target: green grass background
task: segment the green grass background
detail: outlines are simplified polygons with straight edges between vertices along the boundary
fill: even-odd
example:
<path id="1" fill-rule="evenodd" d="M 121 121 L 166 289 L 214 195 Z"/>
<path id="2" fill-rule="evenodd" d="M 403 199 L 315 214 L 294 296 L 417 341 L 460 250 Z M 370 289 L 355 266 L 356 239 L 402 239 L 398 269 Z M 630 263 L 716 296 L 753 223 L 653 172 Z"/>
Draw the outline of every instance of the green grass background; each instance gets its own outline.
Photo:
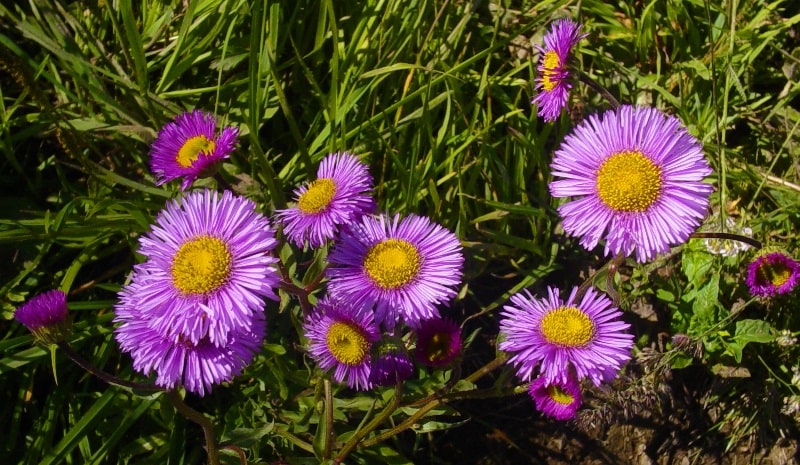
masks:
<path id="1" fill-rule="evenodd" d="M 239 192 L 257 201 L 266 215 L 285 206 L 295 186 L 313 175 L 322 156 L 345 149 L 366 159 L 376 182 L 375 196 L 382 211 L 426 214 L 457 234 L 466 248 L 465 283 L 454 306 L 461 318 L 472 317 L 471 331 L 491 336 L 495 312 L 513 291 L 546 283 L 574 285 L 603 262 L 600 251 L 586 252 L 558 227 L 557 202 L 548 195 L 549 161 L 564 134 L 583 116 L 609 106 L 584 85 L 575 87 L 569 110 L 556 124 L 543 124 L 531 106 L 538 44 L 552 19 L 568 16 L 580 21 L 589 35 L 575 53 L 577 65 L 624 102 L 655 106 L 679 117 L 702 142 L 714 169 L 714 215 L 730 216 L 761 240 L 783 246 L 796 255 L 800 206 L 799 167 L 800 9 L 793 1 L 586 1 L 324 0 L 74 1 L 30 0 L 0 5 L 0 298 L 3 302 L 0 323 L 0 455 L 5 463 L 203 463 L 202 435 L 158 396 L 140 397 L 97 381 L 58 354 L 32 344 L 32 338 L 11 319 L 15 308 L 38 292 L 57 287 L 69 292 L 75 327 L 72 346 L 105 370 L 132 378 L 129 357 L 120 354 L 112 336 L 112 303 L 135 259 L 136 240 L 178 186 L 155 187 L 148 165 L 148 147 L 160 127 L 181 111 L 201 107 L 240 129 L 240 144 L 221 174 Z M 316 415 L 309 363 L 298 354 L 291 299 L 285 295 L 281 304 L 268 304 L 269 334 L 266 348 L 238 383 L 220 389 L 194 405 L 215 418 L 221 436 L 245 447 L 253 464 L 291 457 L 297 463 L 316 463 L 312 451 L 293 439 L 314 436 Z M 666 264 L 662 261 L 629 269 L 644 287 L 628 289 L 628 302 L 646 298 L 665 308 L 678 301 L 692 278 L 677 273 L 661 280 L 649 278 Z M 722 274 L 720 305 L 729 307 L 742 294 L 741 257 L 713 263 L 729 271 Z M 378 446 L 358 452 L 353 461 L 409 463 L 417 445 Z M 336 420 L 356 426 L 377 396 L 342 396 Z M 312 254 L 283 248 L 282 257 L 300 281 L 313 279 Z M 766 364 L 785 379 L 791 365 L 773 353 Z M 797 324 L 793 316 L 779 308 L 772 326 Z"/>

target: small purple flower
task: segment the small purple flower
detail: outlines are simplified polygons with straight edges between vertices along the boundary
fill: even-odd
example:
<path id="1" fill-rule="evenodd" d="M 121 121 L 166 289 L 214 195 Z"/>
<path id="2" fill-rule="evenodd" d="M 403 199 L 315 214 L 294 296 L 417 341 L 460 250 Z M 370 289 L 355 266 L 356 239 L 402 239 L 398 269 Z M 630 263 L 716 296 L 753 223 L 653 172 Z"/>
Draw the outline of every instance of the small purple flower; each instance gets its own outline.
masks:
<path id="1" fill-rule="evenodd" d="M 629 325 L 620 320 L 622 313 L 616 308 L 608 297 L 589 288 L 580 301 L 576 302 L 577 286 L 565 302 L 561 299 L 556 288 L 548 288 L 548 297 L 536 300 L 527 290 L 510 297 L 512 305 L 506 305 L 501 315 L 500 328 L 502 339 L 498 349 L 513 354 L 508 363 L 515 365 L 517 374 L 522 380 L 531 380 L 535 368 L 539 367 L 540 376 L 546 384 L 566 383 L 572 366 L 578 379 L 588 378 L 596 385 L 613 380 L 624 363 L 630 359 L 634 336 L 628 333 Z"/>
<path id="2" fill-rule="evenodd" d="M 323 371 L 333 370 L 333 380 L 344 383 L 357 390 L 366 390 L 370 388 L 371 352 L 373 344 L 380 338 L 379 330 L 373 319 L 373 313 L 364 307 L 354 307 L 329 297 L 319 301 L 315 311 L 308 316 L 303 326 L 305 336 L 308 340 L 310 355 Z"/>
<path id="3" fill-rule="evenodd" d="M 746 282 L 752 295 L 763 297 L 770 297 L 776 295 L 790 293 L 797 285 L 800 274 L 800 264 L 790 257 L 780 252 L 769 252 L 759 256 L 748 265 Z"/>
<path id="4" fill-rule="evenodd" d="M 331 278 L 327 286 L 331 294 L 360 306 L 375 306 L 376 320 L 390 330 L 402 318 L 407 325 L 415 327 L 423 320 L 439 316 L 436 305 L 447 301 L 456 295 L 456 288 L 461 282 L 463 258 L 461 245 L 455 235 L 427 218 L 411 215 L 401 219 L 399 215 L 392 217 L 385 214 L 377 217 L 366 216 L 343 231 L 328 258 L 330 264 L 326 274 Z"/>
<path id="5" fill-rule="evenodd" d="M 378 350 L 378 355 L 374 356 L 370 371 L 369 382 L 374 386 L 394 386 L 399 382 L 406 380 L 413 374 L 414 367 L 408 355 L 403 351 L 397 348 L 391 349 L 382 348 Z"/>
<path id="6" fill-rule="evenodd" d="M 37 295 L 18 308 L 14 313 L 14 318 L 31 332 L 38 342 L 47 345 L 63 341 L 70 334 L 71 324 L 68 314 L 67 301 L 66 295 L 63 291 L 55 289 Z"/>
<path id="7" fill-rule="evenodd" d="M 220 161 L 229 157 L 235 147 L 239 128 L 227 126 L 217 136 L 216 129 L 217 122 L 214 115 L 198 110 L 179 114 L 173 122 L 167 123 L 160 131 L 150 150 L 150 159 L 151 169 L 156 177 L 157 186 L 177 178 L 184 178 L 180 188 L 185 190 L 197 179 L 208 175 L 215 169 Z"/>
<path id="8" fill-rule="evenodd" d="M 418 362 L 431 367 L 439 368 L 448 366 L 459 356 L 462 348 L 461 329 L 457 323 L 447 318 L 435 318 L 428 320 L 422 321 L 416 331 L 417 339 L 415 357 Z"/>
<path id="9" fill-rule="evenodd" d="M 536 405 L 537 409 L 546 415 L 560 421 L 564 421 L 574 418 L 581 404 L 581 397 L 580 384 L 574 376 L 569 376 L 565 380 L 548 384 L 544 377 L 539 377 L 532 382 L 529 387 L 529 393 Z"/>
<path id="10" fill-rule="evenodd" d="M 255 313 L 241 321 L 227 332 L 225 340 L 212 343 L 207 336 L 194 342 L 180 333 L 168 337 L 151 326 L 148 297 L 143 291 L 152 277 L 148 275 L 147 269 L 141 269 L 136 272 L 141 279 L 126 286 L 119 292 L 120 301 L 115 307 L 115 322 L 122 323 L 115 329 L 115 336 L 123 352 L 130 353 L 133 360 L 133 368 L 147 376 L 153 372 L 157 375 L 155 383 L 167 389 L 182 385 L 188 391 L 203 396 L 211 391 L 213 386 L 230 381 L 250 363 L 255 353 L 260 349 L 264 336 L 266 324 L 263 313 Z"/>
<path id="11" fill-rule="evenodd" d="M 356 156 L 344 152 L 329 155 L 322 160 L 317 171 L 317 179 L 306 185 L 299 187 L 295 192 L 297 205 L 291 208 L 277 211 L 276 215 L 284 226 L 284 232 L 292 243 L 300 247 L 307 243 L 312 247 L 321 247 L 327 241 L 336 237 L 341 226 L 351 223 L 367 213 L 374 212 L 375 204 L 369 193 L 372 188 L 372 181 L 367 165 L 359 160 Z"/>
<path id="12" fill-rule="evenodd" d="M 182 339 L 196 346 L 205 340 L 222 348 L 230 339 L 228 333 L 248 324 L 255 314 L 263 313 L 265 298 L 277 299 L 273 289 L 280 281 L 275 266 L 277 259 L 269 255 L 277 242 L 267 218 L 256 211 L 256 203 L 227 191 L 221 194 L 208 190 L 195 190 L 178 199 L 170 201 L 159 214 L 150 232 L 139 238 L 140 245 L 139 254 L 146 256 L 146 262 L 136 266 L 131 280 L 138 285 L 139 303 L 142 315 L 146 315 L 149 327 L 168 340 Z"/>
<path id="13" fill-rule="evenodd" d="M 567 103 L 570 90 L 572 86 L 568 64 L 571 51 L 579 41 L 589 34 L 580 34 L 581 26 L 570 19 L 565 18 L 555 21 L 551 30 L 544 37 L 545 47 L 536 46 L 540 53 L 539 64 L 537 68 L 536 86 L 537 94 L 531 103 L 535 103 L 538 108 L 538 113 L 547 123 L 556 120 Z"/>
<path id="14" fill-rule="evenodd" d="M 558 208 L 566 233 L 580 237 L 580 243 L 588 250 L 593 249 L 602 238 L 606 238 L 605 255 L 622 253 L 627 256 L 634 252 L 639 263 L 650 260 L 660 253 L 669 251 L 670 245 L 684 243 L 696 228 L 706 213 L 712 186 L 701 181 L 712 172 L 698 140 L 689 134 L 678 119 L 654 108 L 625 106 L 586 118 L 565 139 L 555 154 L 551 167 L 555 180 L 549 185 L 553 197 L 576 197 Z"/>

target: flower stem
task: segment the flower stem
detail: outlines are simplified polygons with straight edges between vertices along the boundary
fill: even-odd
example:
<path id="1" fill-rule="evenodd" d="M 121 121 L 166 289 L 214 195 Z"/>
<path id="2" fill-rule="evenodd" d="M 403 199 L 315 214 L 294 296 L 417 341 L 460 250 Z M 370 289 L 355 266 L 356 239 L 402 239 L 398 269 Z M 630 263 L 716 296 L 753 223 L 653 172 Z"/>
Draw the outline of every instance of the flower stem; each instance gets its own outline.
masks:
<path id="1" fill-rule="evenodd" d="M 327 461 L 330 458 L 333 444 L 333 436 L 334 438 L 333 425 L 334 414 L 333 409 L 333 398 L 331 382 L 329 379 L 324 379 L 324 391 L 325 427 L 325 433 L 323 459 Z"/>
<path id="2" fill-rule="evenodd" d="M 360 441 L 368 434 L 383 423 L 399 407 L 402 394 L 402 383 L 397 383 L 394 394 L 391 400 L 378 415 L 363 428 L 355 433 L 345 444 L 332 462 L 338 465 L 358 446 Z"/>
<path id="3" fill-rule="evenodd" d="M 620 102 L 604 87 L 599 84 L 592 78 L 586 74 L 580 71 L 578 71 L 579 80 L 588 86 L 602 95 L 609 103 L 613 108 L 617 108 L 621 106 Z"/>
<path id="4" fill-rule="evenodd" d="M 761 249 L 763 246 L 761 242 L 753 238 L 733 233 L 719 232 L 695 232 L 690 235 L 690 238 L 704 239 L 709 238 L 714 238 L 732 240 L 745 243 L 757 249 Z"/>
<path id="5" fill-rule="evenodd" d="M 188 406 L 183 400 L 177 390 L 174 389 L 166 391 L 167 397 L 176 409 L 187 418 L 199 425 L 203 429 L 208 457 L 209 461 L 209 465 L 220 465 L 220 460 L 214 431 L 214 427 L 210 419 L 201 413 Z"/>
<path id="6" fill-rule="evenodd" d="M 62 341 L 57 343 L 58 347 L 76 364 L 82 368 L 108 384 L 137 390 L 154 392 L 157 391 L 165 391 L 161 387 L 148 383 L 140 383 L 125 380 L 110 374 L 96 367 L 73 350 L 66 342 Z"/>

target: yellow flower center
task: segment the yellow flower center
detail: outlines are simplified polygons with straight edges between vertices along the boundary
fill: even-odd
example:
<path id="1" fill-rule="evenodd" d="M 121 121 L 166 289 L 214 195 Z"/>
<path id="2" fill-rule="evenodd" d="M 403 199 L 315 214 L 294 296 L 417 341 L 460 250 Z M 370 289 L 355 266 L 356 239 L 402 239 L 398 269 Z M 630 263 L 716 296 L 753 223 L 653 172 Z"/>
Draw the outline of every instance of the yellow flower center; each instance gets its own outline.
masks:
<path id="1" fill-rule="evenodd" d="M 614 210 L 624 212 L 642 212 L 648 209 L 659 197 L 662 184 L 660 167 L 656 166 L 649 158 L 639 151 L 624 151 L 613 155 L 603 162 L 598 171 L 596 186 L 601 201 Z"/>
<path id="2" fill-rule="evenodd" d="M 186 140 L 179 150 L 176 159 L 177 163 L 181 166 L 185 168 L 191 167 L 195 161 L 199 158 L 200 154 L 209 155 L 213 152 L 215 145 L 214 141 L 209 139 L 202 135 L 192 137 Z"/>
<path id="3" fill-rule="evenodd" d="M 545 53 L 543 60 L 542 87 L 545 91 L 551 91 L 559 81 L 557 79 L 553 79 L 556 75 L 556 70 L 561 67 L 561 62 L 558 55 L 555 51 L 549 51 Z"/>
<path id="4" fill-rule="evenodd" d="M 310 183 L 306 191 L 300 197 L 298 201 L 298 207 L 303 213 L 310 214 L 316 214 L 326 209 L 336 193 L 336 185 L 331 178 L 320 178 Z"/>
<path id="5" fill-rule="evenodd" d="M 581 347 L 586 345 L 591 340 L 594 335 L 594 324 L 586 313 L 575 307 L 559 307 L 547 313 L 541 321 L 540 326 L 541 334 L 551 343 L 564 347 Z"/>
<path id="6" fill-rule="evenodd" d="M 450 352 L 451 335 L 446 332 L 440 332 L 438 333 L 434 333 L 431 337 L 426 348 L 425 355 L 428 361 L 434 363 L 446 359 Z"/>
<path id="7" fill-rule="evenodd" d="M 173 260 L 171 271 L 174 285 L 184 294 L 204 294 L 215 290 L 227 282 L 231 269 L 232 256 L 225 242 L 217 238 L 203 235 L 193 238 L 180 246 Z"/>
<path id="8" fill-rule="evenodd" d="M 344 322 L 334 322 L 331 325 L 326 336 L 327 347 L 336 360 L 344 364 L 352 366 L 357 365 L 363 362 L 369 351 L 369 341 L 359 327 L 353 324 Z"/>
<path id="9" fill-rule="evenodd" d="M 779 287 L 788 281 L 791 275 L 791 269 L 781 262 L 774 263 L 764 262 L 757 268 L 757 274 L 760 280 L 765 283 L 768 282 L 775 287 Z"/>
<path id="10" fill-rule="evenodd" d="M 550 398 L 554 401 L 560 404 L 565 405 L 569 405 L 574 401 L 574 397 L 567 392 L 563 390 L 557 385 L 550 385 L 547 389 L 547 393 Z"/>
<path id="11" fill-rule="evenodd" d="M 384 289 L 393 289 L 401 287 L 415 279 L 421 268 L 421 257 L 413 244 L 401 239 L 387 239 L 369 248 L 364 260 L 364 268 L 369 277 L 379 286 Z"/>

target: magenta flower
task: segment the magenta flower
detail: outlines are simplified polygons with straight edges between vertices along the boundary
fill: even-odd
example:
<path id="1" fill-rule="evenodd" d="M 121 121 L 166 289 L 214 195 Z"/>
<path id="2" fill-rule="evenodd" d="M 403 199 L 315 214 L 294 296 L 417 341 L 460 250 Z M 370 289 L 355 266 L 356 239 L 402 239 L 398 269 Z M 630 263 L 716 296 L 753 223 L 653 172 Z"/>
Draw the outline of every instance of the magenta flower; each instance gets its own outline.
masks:
<path id="1" fill-rule="evenodd" d="M 295 190 L 297 205 L 291 208 L 277 211 L 276 215 L 283 225 L 283 231 L 291 242 L 299 247 L 303 246 L 306 242 L 312 247 L 321 247 L 327 241 L 336 237 L 340 227 L 359 219 L 363 214 L 374 212 L 375 204 L 369 193 L 372 188 L 372 181 L 367 165 L 359 160 L 356 156 L 344 152 L 329 155 L 323 159 L 319 166 L 316 180 Z"/>
<path id="2" fill-rule="evenodd" d="M 570 19 L 564 18 L 555 21 L 551 30 L 544 35 L 545 47 L 536 46 L 540 53 L 539 64 L 537 68 L 536 85 L 537 94 L 531 103 L 537 104 L 538 109 L 538 115 L 548 122 L 555 121 L 567 104 L 570 90 L 572 86 L 568 63 L 572 50 L 579 41 L 589 34 L 580 34 L 581 26 Z"/>
<path id="3" fill-rule="evenodd" d="M 216 118 L 211 114 L 196 109 L 177 116 L 174 121 L 166 124 L 160 131 L 150 150 L 150 164 L 158 185 L 160 185 L 177 178 L 183 178 L 181 189 L 185 190 L 197 179 L 211 174 L 221 160 L 228 158 L 235 147 L 239 128 L 227 126 L 222 129 L 221 133 L 216 133 Z"/>
<path id="4" fill-rule="evenodd" d="M 770 297 L 776 295 L 790 293 L 797 285 L 800 274 L 800 264 L 790 257 L 780 252 L 768 252 L 755 258 L 748 266 L 746 282 L 753 296 Z"/>
<path id="5" fill-rule="evenodd" d="M 55 289 L 40 294 L 30 299 L 14 312 L 14 318 L 31 332 L 37 342 L 47 345 L 63 341 L 69 336 L 71 329 L 71 322 L 68 316 L 67 300 L 66 295 L 63 291 Z"/>
<path id="6" fill-rule="evenodd" d="M 682 244 L 699 225 L 707 210 L 712 186 L 701 181 L 712 172 L 698 141 L 688 133 L 677 118 L 669 116 L 654 108 L 623 106 L 617 109 L 590 116 L 565 137 L 552 162 L 552 174 L 556 179 L 549 184 L 553 197 L 571 197 L 576 198 L 558 207 L 564 229 L 569 235 L 579 236 L 581 245 L 591 250 L 605 237 L 605 255 L 622 253 L 627 256 L 634 252 L 639 263 L 651 260 L 656 254 L 669 251 L 671 244 Z"/>
<path id="7" fill-rule="evenodd" d="M 447 318 L 435 318 L 428 320 L 422 321 L 416 331 L 416 344 L 415 357 L 418 362 L 431 367 L 438 368 L 449 366 L 460 354 L 462 349 L 461 328 L 456 322 Z"/>

